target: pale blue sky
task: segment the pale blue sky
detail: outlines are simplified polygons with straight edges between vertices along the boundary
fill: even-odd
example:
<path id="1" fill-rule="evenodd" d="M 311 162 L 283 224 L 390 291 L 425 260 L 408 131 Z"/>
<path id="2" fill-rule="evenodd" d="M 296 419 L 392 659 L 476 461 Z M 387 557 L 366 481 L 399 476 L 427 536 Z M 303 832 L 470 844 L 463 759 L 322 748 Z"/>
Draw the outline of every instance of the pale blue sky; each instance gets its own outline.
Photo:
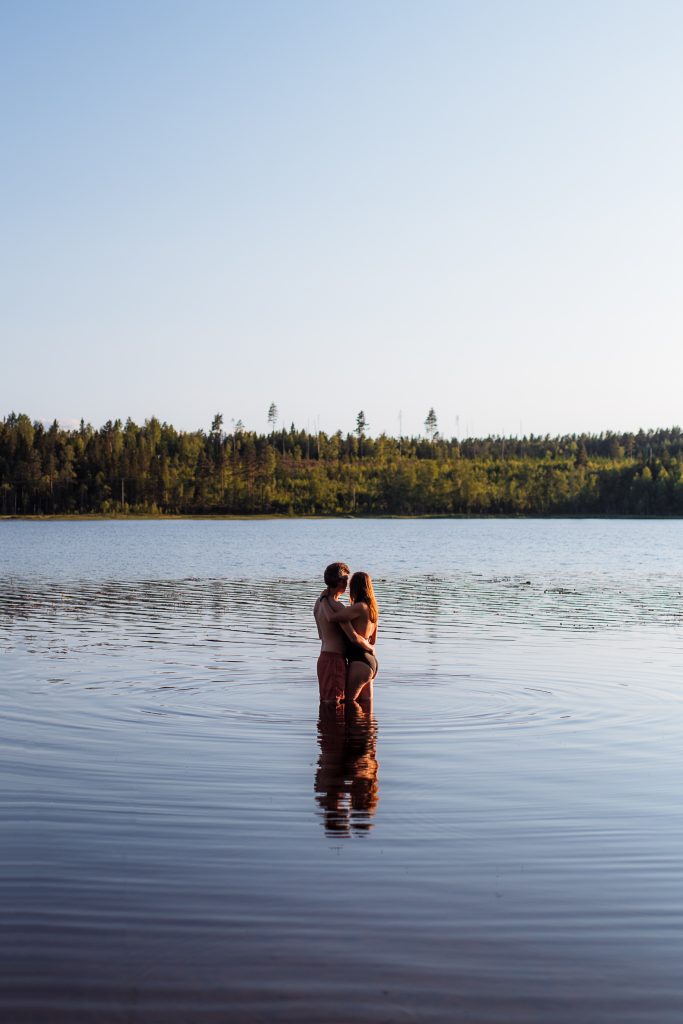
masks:
<path id="1" fill-rule="evenodd" d="M 349 431 L 362 407 L 374 433 L 388 431 L 418 432 L 432 404 L 444 433 L 476 433 L 559 432 L 663 426 L 683 422 L 683 134 L 683 4 L 657 2 L 247 2 L 5 2 L 0 7 L 1 344 L 0 415 L 21 410 L 35 418 L 92 420 L 156 415 L 183 428 L 208 427 L 215 411 L 263 431 L 272 399 L 288 422 Z"/>

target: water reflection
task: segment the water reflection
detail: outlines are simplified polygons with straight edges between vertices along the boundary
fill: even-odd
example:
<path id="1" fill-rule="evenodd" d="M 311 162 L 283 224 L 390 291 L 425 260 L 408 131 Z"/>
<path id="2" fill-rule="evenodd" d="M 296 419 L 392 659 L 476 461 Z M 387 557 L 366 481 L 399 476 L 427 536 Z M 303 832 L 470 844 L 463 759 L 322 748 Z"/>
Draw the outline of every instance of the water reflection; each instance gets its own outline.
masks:
<path id="1" fill-rule="evenodd" d="M 319 708 L 318 737 L 320 752 L 315 780 L 316 800 L 321 809 L 324 828 L 327 835 L 338 836 L 349 836 L 354 833 L 365 833 L 373 827 L 373 819 L 379 800 L 378 770 L 379 766 L 376 755 L 377 737 L 377 723 L 370 705 L 321 703 Z"/>

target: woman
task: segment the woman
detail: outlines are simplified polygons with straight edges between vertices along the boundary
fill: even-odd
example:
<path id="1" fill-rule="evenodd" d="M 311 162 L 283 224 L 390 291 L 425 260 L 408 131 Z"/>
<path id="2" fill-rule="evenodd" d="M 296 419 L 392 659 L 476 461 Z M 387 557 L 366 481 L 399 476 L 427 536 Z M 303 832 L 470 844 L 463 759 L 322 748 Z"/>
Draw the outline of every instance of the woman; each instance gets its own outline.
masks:
<path id="1" fill-rule="evenodd" d="M 333 610 L 328 600 L 321 602 L 326 618 L 334 623 L 350 622 L 357 633 L 374 646 L 376 642 L 379 614 L 370 576 L 364 572 L 357 572 L 351 577 L 349 591 L 351 603 L 349 607 L 339 611 Z M 372 699 L 372 683 L 379 667 L 375 655 L 348 641 L 346 652 L 348 663 L 345 697 L 347 702 L 359 700 L 363 701 Z"/>

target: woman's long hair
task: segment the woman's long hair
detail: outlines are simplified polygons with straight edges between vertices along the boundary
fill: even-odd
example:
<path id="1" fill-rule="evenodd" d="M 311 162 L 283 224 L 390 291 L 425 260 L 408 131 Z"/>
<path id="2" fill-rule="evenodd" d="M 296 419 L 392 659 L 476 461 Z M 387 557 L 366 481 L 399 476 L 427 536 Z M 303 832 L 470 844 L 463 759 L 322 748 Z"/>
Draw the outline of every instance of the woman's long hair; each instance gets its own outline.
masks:
<path id="1" fill-rule="evenodd" d="M 374 623 L 378 622 L 378 608 L 370 576 L 365 572 L 360 571 L 354 573 L 350 581 L 349 593 L 352 603 L 363 602 L 368 606 L 370 621 Z"/>

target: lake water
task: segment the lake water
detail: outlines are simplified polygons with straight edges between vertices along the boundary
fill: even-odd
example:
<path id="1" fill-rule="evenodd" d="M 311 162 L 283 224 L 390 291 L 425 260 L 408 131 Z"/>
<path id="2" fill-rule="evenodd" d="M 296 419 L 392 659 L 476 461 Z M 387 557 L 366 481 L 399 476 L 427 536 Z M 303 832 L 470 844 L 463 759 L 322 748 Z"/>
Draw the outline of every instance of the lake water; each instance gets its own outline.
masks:
<path id="1" fill-rule="evenodd" d="M 0 755 L 2 828 L 0 850 L 0 1018 L 7 1024 L 298 1022 L 657 1023 L 683 1020 L 683 523 L 676 521 L 326 521 L 0 522 Z M 338 558 L 372 573 L 380 605 L 379 673 L 372 714 L 319 709 L 315 671 L 318 644 L 311 612 L 324 565 Z"/>

